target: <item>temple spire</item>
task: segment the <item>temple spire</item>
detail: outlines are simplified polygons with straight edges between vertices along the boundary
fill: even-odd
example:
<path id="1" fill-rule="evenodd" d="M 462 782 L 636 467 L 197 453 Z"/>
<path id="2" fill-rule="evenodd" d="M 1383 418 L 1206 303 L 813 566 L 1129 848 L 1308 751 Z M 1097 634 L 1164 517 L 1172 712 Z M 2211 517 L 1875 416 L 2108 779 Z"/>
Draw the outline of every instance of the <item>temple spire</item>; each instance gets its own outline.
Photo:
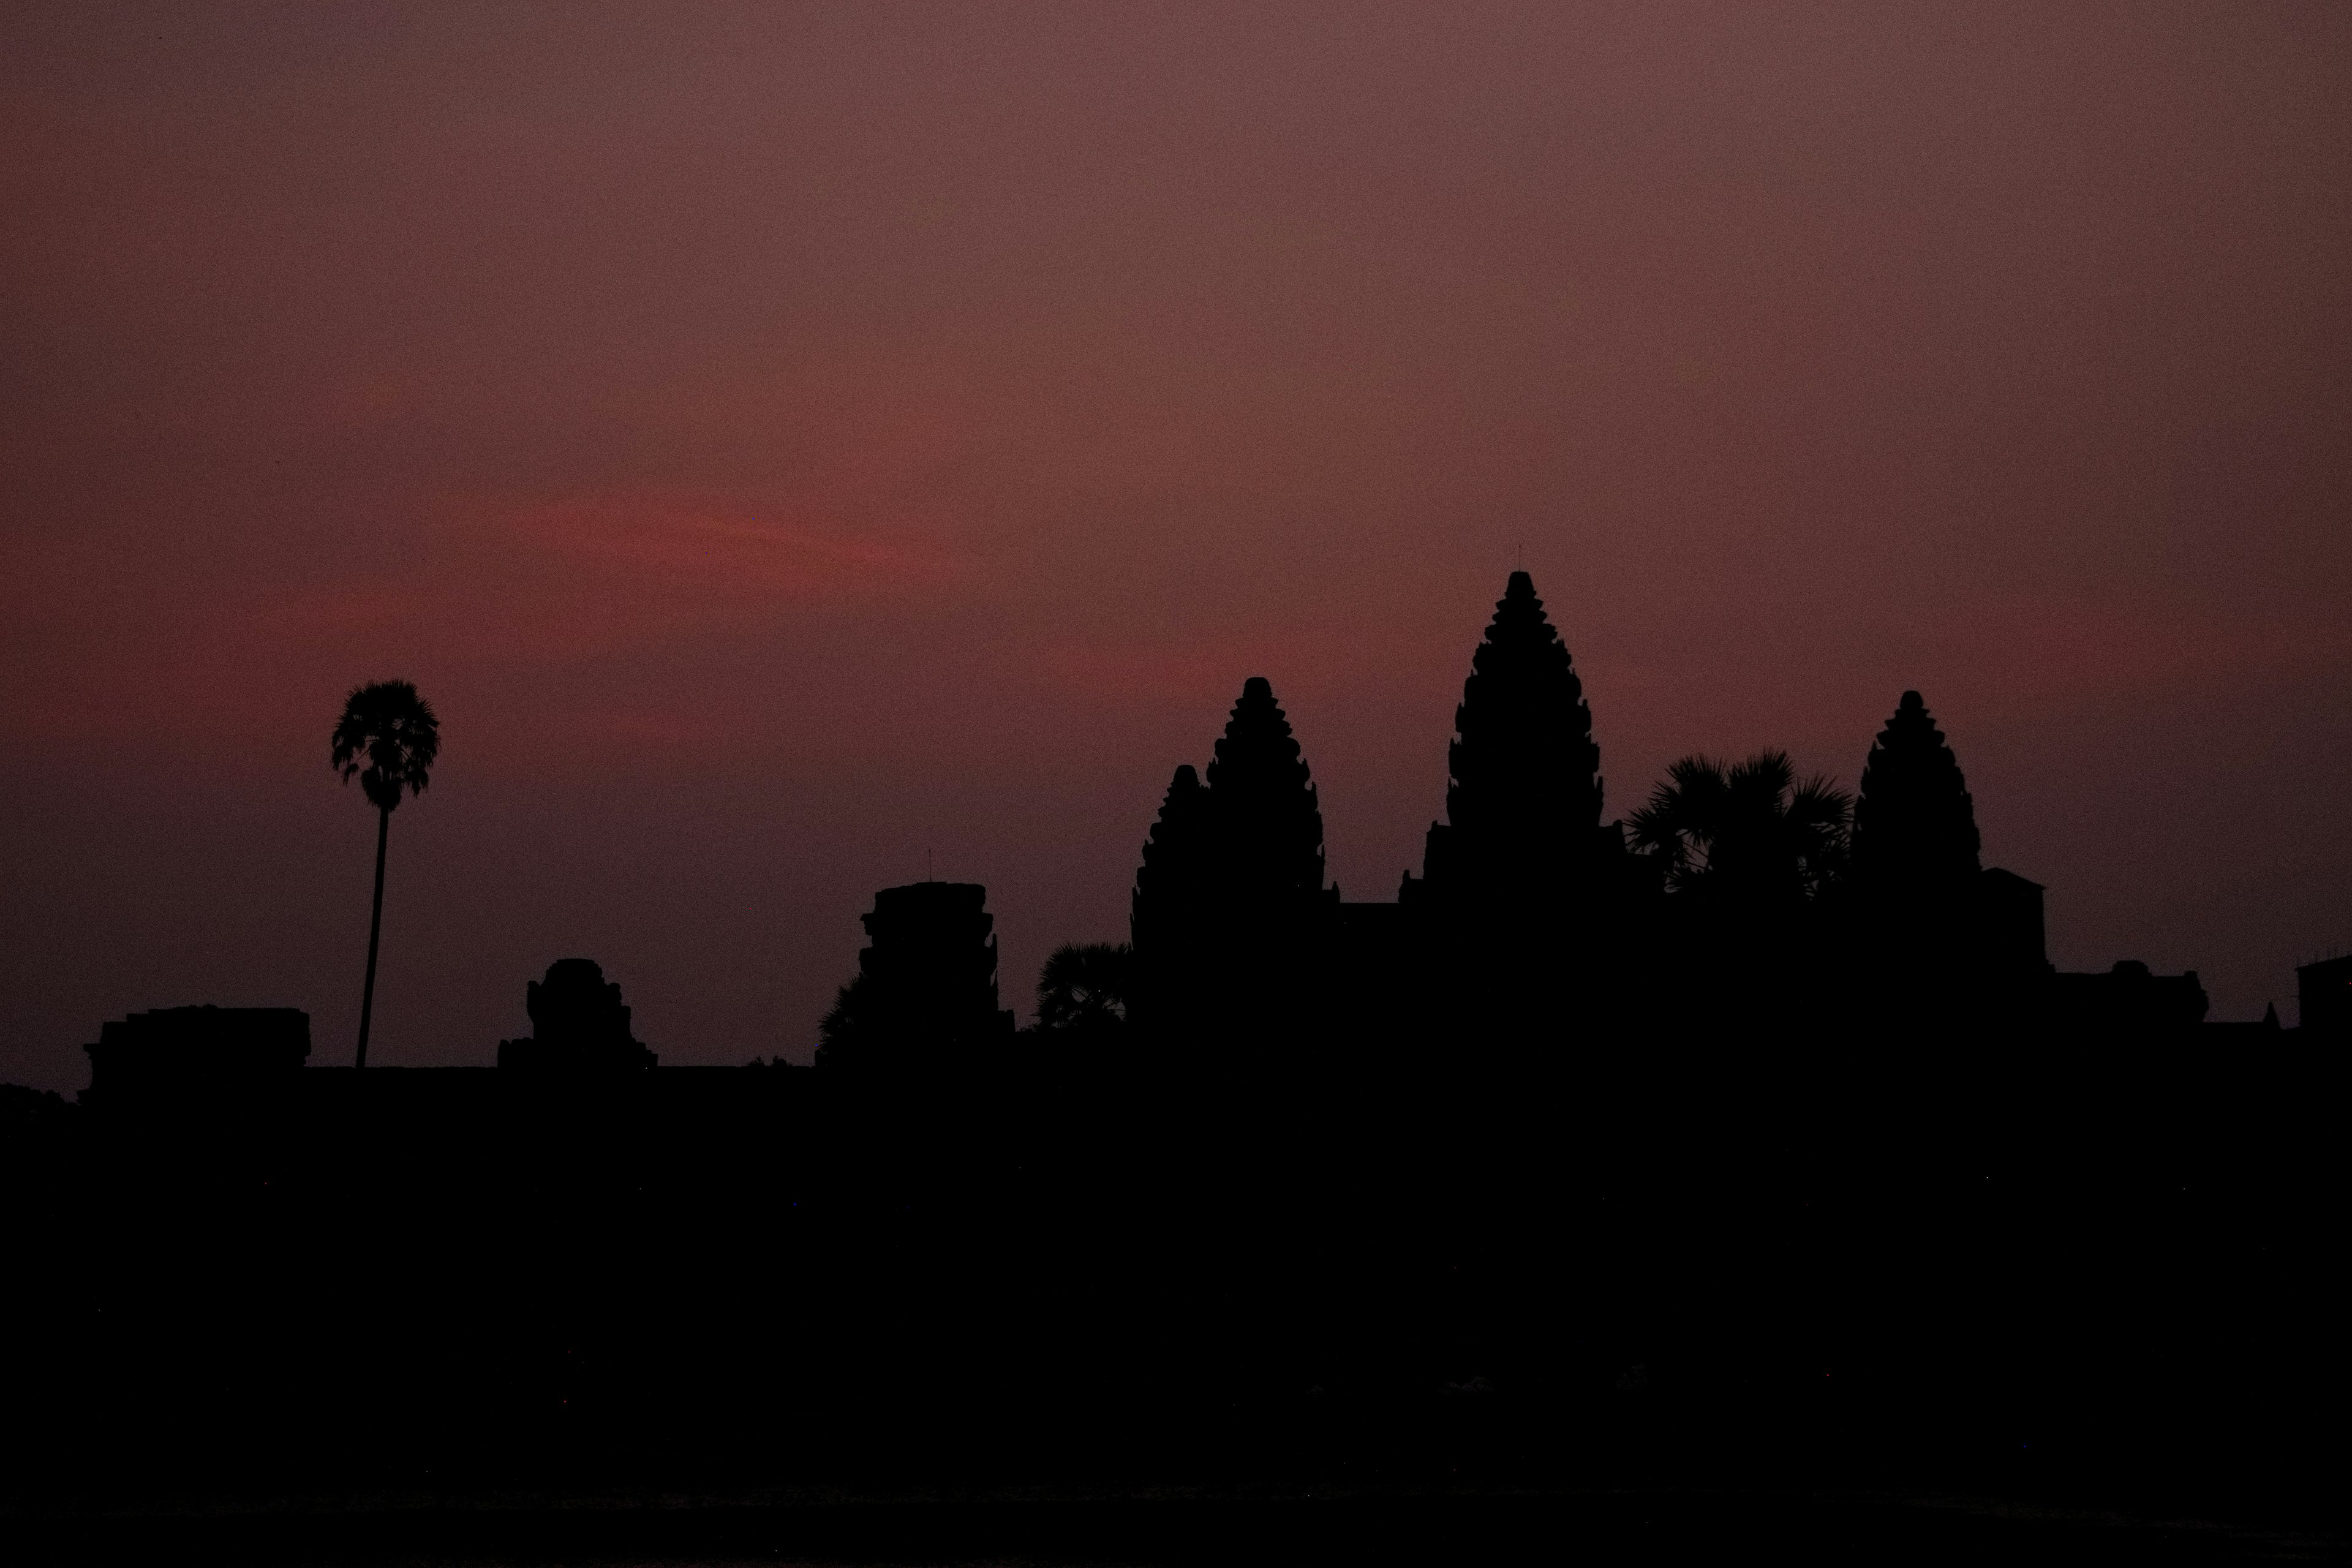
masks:
<path id="1" fill-rule="evenodd" d="M 1321 939 L 1333 897 L 1323 890 L 1323 827 L 1316 789 L 1294 733 L 1265 678 L 1251 678 L 1244 687 L 1202 783 L 1189 765 L 1177 769 L 1144 851 L 1131 907 L 1134 963 L 1129 1017 L 1149 1035 L 1160 1039 L 1273 1037 L 1297 1026 L 1317 993 Z"/>
<path id="2" fill-rule="evenodd" d="M 1567 647 L 1546 616 L 1528 573 L 1516 570 L 1476 651 L 1456 714 L 1456 737 L 1450 746 L 1446 827 L 1432 829 L 1425 872 L 1433 884 L 1488 891 L 1557 887 L 1590 853 L 1600 821 L 1603 792 L 1590 712 Z"/>
<path id="3" fill-rule="evenodd" d="M 1980 840 L 1970 795 L 1956 757 L 1916 690 L 1903 693 L 1897 710 L 1876 738 L 1863 770 L 1854 813 L 1852 862 L 1856 881 L 1893 891 L 1920 891 L 1972 879 L 1980 871 Z"/>
<path id="4" fill-rule="evenodd" d="M 1289 723 L 1265 677 L 1252 677 L 1246 681 L 1207 771 L 1207 789 L 1224 897 L 1245 901 L 1269 898 L 1283 901 L 1318 894 L 1324 871 L 1323 826 L 1316 788 Z"/>
<path id="5" fill-rule="evenodd" d="M 1209 841 L 1207 794 L 1191 763 L 1177 767 L 1145 846 L 1131 900 L 1130 941 L 1139 951 L 1153 951 L 1181 935 L 1198 918 L 1207 891 Z"/>

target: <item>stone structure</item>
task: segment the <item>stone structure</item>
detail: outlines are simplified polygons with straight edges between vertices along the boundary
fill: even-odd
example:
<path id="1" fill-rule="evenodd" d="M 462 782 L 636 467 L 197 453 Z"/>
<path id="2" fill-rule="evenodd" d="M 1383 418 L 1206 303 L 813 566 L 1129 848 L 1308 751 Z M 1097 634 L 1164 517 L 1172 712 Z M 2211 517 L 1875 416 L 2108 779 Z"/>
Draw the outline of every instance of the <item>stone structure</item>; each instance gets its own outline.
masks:
<path id="1" fill-rule="evenodd" d="M 1134 955 L 1129 1013 L 1142 1027 L 1164 1030 L 1177 1027 L 1180 1014 L 1189 1020 L 1194 1010 L 1191 977 L 1205 964 L 1213 876 L 1210 859 L 1213 841 L 1207 792 L 1190 763 L 1177 767 L 1146 841 L 1130 900 L 1130 940 Z"/>
<path id="2" fill-rule="evenodd" d="M 2116 1040 L 2139 1045 L 2155 1038 L 2185 1037 L 2204 1022 L 2210 1002 L 2194 970 L 2177 975 L 2156 975 L 2144 962 L 2125 959 L 2105 973 L 2059 973 L 2047 977 L 2047 1003 L 2040 1021 L 2063 1042 Z"/>
<path id="3" fill-rule="evenodd" d="M 1935 724 L 1919 692 L 1907 689 L 1865 759 L 1853 812 L 1853 875 L 1856 882 L 1904 897 L 1956 898 L 1980 871 L 1980 838 L 1965 778 L 1942 731 Z"/>
<path id="4" fill-rule="evenodd" d="M 979 1039 L 1010 1033 L 1013 1014 L 998 1008 L 997 950 L 984 886 L 931 881 L 884 889 L 877 893 L 874 910 L 861 919 L 872 944 L 860 953 L 860 972 L 905 1019 L 950 1037 Z"/>
<path id="5" fill-rule="evenodd" d="M 820 1068 L 865 1074 L 969 1069 L 984 1062 L 989 1049 L 1010 1041 L 1013 1014 L 998 1006 L 997 949 L 982 885 L 928 881 L 879 890 L 872 910 L 861 918 L 871 944 L 860 952 L 860 968 L 824 1022 L 816 1060 Z"/>
<path id="6" fill-rule="evenodd" d="M 1591 900 L 1603 791 L 1590 709 L 1565 643 L 1549 620 L 1528 572 L 1514 572 L 1472 661 L 1448 753 L 1447 821 L 1432 824 L 1425 839 L 1423 895 L 1462 910 L 1499 909 L 1522 921 L 1532 908 L 1566 910 Z"/>
<path id="7" fill-rule="evenodd" d="M 2352 954 L 2299 966 L 2296 971 L 2298 985 L 2298 1027 L 2306 1038 L 2318 1037 L 2352 1045 Z"/>
<path id="8" fill-rule="evenodd" d="M 1268 679 L 1246 679 L 1202 784 L 1189 766 L 1178 769 L 1145 848 L 1130 907 L 1137 991 L 1130 1015 L 1143 1030 L 1165 1037 L 1212 1032 L 1259 1036 L 1293 1029 L 1324 1004 L 1336 893 L 1324 887 L 1323 825 L 1312 773 Z"/>
<path id="9" fill-rule="evenodd" d="M 551 963 L 543 981 L 527 983 L 526 1007 L 534 1029 L 531 1037 L 500 1042 L 498 1058 L 499 1067 L 526 1069 L 605 1072 L 649 1068 L 657 1064 L 655 1053 L 633 1037 L 630 1008 L 624 1004 L 619 984 L 606 981 L 599 964 L 585 958 L 571 958 Z"/>
<path id="10" fill-rule="evenodd" d="M 244 1008 L 201 1005 L 152 1010 L 102 1025 L 100 1040 L 84 1047 L 92 1066 L 92 1083 L 80 1099 L 92 1106 L 165 1102 L 198 1094 L 245 1093 L 294 1073 L 303 1067 L 311 1049 L 308 1013 L 295 1008 Z"/>
<path id="11" fill-rule="evenodd" d="M 1957 994 L 1965 1015 L 1981 1011 L 1976 1002 L 2005 1011 L 2018 1005 L 2017 986 L 2037 984 L 2048 974 L 2042 886 L 2005 869 L 1982 868 L 1973 802 L 1956 756 L 1916 690 L 1906 691 L 1864 761 L 1854 807 L 1850 884 L 1844 892 L 1853 945 L 1861 963 L 1882 982 L 1877 990 L 1904 989 L 1918 1007 L 1949 1016 Z"/>

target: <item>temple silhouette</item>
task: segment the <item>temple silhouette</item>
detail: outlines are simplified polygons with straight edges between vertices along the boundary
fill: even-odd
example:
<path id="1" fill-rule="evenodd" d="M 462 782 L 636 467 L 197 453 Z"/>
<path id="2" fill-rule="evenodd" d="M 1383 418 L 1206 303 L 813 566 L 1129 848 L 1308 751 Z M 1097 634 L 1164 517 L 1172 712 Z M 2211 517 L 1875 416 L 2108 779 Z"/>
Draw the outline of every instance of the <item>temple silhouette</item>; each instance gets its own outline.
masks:
<path id="1" fill-rule="evenodd" d="M 504 1068 L 600 1071 L 655 1067 L 658 1057 L 633 1037 L 630 1009 L 623 1004 L 618 984 L 605 982 L 601 966 L 592 960 L 576 958 L 555 961 L 543 978 L 526 986 L 526 1011 L 534 1027 L 530 1037 L 499 1042 L 497 1065 Z"/>
<path id="2" fill-rule="evenodd" d="M 955 1071 L 1013 1035 L 1013 1014 L 998 1007 L 996 946 L 982 886 L 929 881 L 878 891 L 873 910 L 861 918 L 872 943 L 861 952 L 859 973 L 845 986 L 821 1025 L 815 1065 L 832 1071 L 898 1078 Z"/>
<path id="3" fill-rule="evenodd" d="M 2046 957 L 2042 885 L 1982 862 L 1973 802 L 1958 760 L 1917 691 L 1906 691 L 1869 750 L 1853 801 L 1815 781 L 1827 820 L 1794 821 L 1806 791 L 1754 765 L 1696 770 L 1633 817 L 1604 821 L 1601 756 L 1581 681 L 1527 573 L 1515 572 L 1473 658 L 1451 742 L 1444 818 L 1430 825 L 1420 875 L 1406 871 L 1394 902 L 1348 902 L 1324 883 L 1321 815 L 1309 767 L 1267 680 L 1247 680 L 1205 773 L 1179 765 L 1143 847 L 1132 902 L 1135 1029 L 1170 1049 L 1197 1038 L 1330 1037 L 1331 1048 L 1362 1055 L 1402 1036 L 1425 1070 L 1543 1072 L 1633 1031 L 1953 1032 L 1991 1029 L 2052 1037 L 2179 1030 L 2202 1024 L 2208 1004 L 2194 973 L 2158 977 L 2131 960 L 2100 974 L 2059 974 Z"/>
<path id="4" fill-rule="evenodd" d="M 1608 821 L 1592 712 L 1569 649 L 1525 571 L 1514 572 L 1472 658 L 1449 747 L 1444 810 L 1392 900 L 1349 900 L 1326 881 L 1322 814 L 1310 766 L 1268 679 L 1246 679 L 1203 771 L 1180 763 L 1142 842 L 1113 1013 L 1121 1048 L 1163 1056 L 1198 1046 L 1259 1051 L 1251 1071 L 1354 1064 L 1480 1073 L 1553 1070 L 1574 1055 L 1655 1036 L 1800 1030 L 1822 1040 L 1895 1031 L 1939 1038 L 1989 1031 L 2047 1045 L 2279 1026 L 2210 1025 L 2196 973 L 2163 976 L 2127 958 L 2101 973 L 2059 973 L 2046 957 L 2042 885 L 1982 861 L 1974 803 L 1958 757 L 1917 690 L 1905 690 L 1863 760 L 1853 797 L 1760 758 L 1733 765 L 1690 758 L 1644 808 Z M 927 1076 L 985 1070 L 1023 1057 L 1013 1012 L 1000 1006 L 993 921 L 980 885 L 927 881 L 881 889 L 862 920 L 870 942 L 819 1029 L 818 1068 L 909 1086 Z M 146 1013 L 104 1026 L 86 1099 L 239 1083 L 307 1060 L 308 1019 L 288 1010 L 195 1007 Z M 658 1058 L 631 1035 L 630 1012 L 593 959 L 563 958 L 525 989 L 530 1036 L 497 1044 L 499 1068 L 589 1073 L 652 1068 Z M 2299 1029 L 2336 1040 L 2352 1035 L 2352 958 L 2299 969 Z"/>
<path id="5" fill-rule="evenodd" d="M 348 1486 L 354 1473 L 409 1486 L 895 1478 L 1519 1484 L 1536 1477 L 2314 1488 L 2347 1457 L 2313 1418 L 2352 1392 L 2332 1262 L 2352 958 L 2302 966 L 2297 1024 L 2213 1024 L 2196 973 L 2058 973 L 2046 956 L 2042 886 L 1986 864 L 1962 763 L 1919 692 L 1901 691 L 1847 793 L 1774 753 L 1682 759 L 1633 808 L 1611 816 L 1591 700 L 1529 575 L 1514 572 L 1476 647 L 1454 718 L 1443 811 L 1391 900 L 1349 900 L 1327 881 L 1321 806 L 1308 758 L 1266 679 L 1248 677 L 1202 764 L 1178 764 L 1139 844 L 1128 943 L 1065 947 L 1044 967 L 1033 1027 L 1004 1006 L 985 889 L 929 880 L 876 893 L 858 963 L 819 1026 L 814 1066 L 660 1067 L 612 975 L 568 956 L 518 989 L 530 1030 L 475 1068 L 324 1066 L 297 1010 L 177 1007 L 104 1024 L 81 1101 L 0 1094 L 0 1163 L 32 1215 L 5 1327 L 49 1352 L 22 1380 L 3 1470 L 29 1486 Z"/>

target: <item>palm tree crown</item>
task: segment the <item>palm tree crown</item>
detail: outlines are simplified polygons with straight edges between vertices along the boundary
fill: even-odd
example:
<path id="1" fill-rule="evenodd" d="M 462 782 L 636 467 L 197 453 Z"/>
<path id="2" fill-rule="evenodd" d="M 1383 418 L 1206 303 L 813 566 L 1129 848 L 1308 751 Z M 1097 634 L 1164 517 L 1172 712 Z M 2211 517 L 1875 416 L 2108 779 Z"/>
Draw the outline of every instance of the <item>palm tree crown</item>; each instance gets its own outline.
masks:
<path id="1" fill-rule="evenodd" d="M 1801 900 L 1811 896 L 1843 871 L 1853 799 L 1823 775 L 1798 780 L 1787 753 L 1769 749 L 1734 765 L 1698 754 L 1677 761 L 1631 823 L 1635 847 L 1664 856 L 1670 885 L 1676 890 L 1753 899 Z"/>
<path id="2" fill-rule="evenodd" d="M 1045 1030 L 1098 1029 L 1124 1022 L 1132 949 L 1124 944 L 1066 944 L 1054 952 L 1042 970 L 1037 987 L 1038 1027 Z"/>
<path id="3" fill-rule="evenodd" d="M 368 801 L 387 814 L 399 804 L 403 791 L 415 795 L 426 788 L 438 747 L 437 719 L 412 682 L 397 680 L 365 684 L 351 691 L 331 739 L 331 763 L 347 784 L 357 774 Z"/>

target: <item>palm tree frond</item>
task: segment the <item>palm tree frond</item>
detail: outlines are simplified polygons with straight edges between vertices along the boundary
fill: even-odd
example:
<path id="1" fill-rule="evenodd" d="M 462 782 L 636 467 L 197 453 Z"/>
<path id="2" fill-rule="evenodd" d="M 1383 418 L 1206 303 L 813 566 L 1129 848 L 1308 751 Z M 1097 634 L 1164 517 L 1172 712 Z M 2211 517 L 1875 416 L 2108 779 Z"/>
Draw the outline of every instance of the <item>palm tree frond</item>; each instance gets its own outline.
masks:
<path id="1" fill-rule="evenodd" d="M 352 690 L 331 738 L 331 764 L 347 784 L 356 775 L 372 804 L 387 812 L 396 805 L 403 793 L 420 794 L 426 788 L 438 749 L 437 717 L 411 681 L 370 682 Z"/>
<path id="2" fill-rule="evenodd" d="M 1787 752 L 1769 748 L 1731 764 L 1697 753 L 1674 762 L 1646 805 L 1627 819 L 1635 847 L 1665 857 L 1668 886 L 1680 893 L 1706 889 L 1717 894 L 1768 902 L 1809 897 L 1843 873 L 1852 817 L 1853 798 L 1822 774 L 1799 779 Z"/>
<path id="3" fill-rule="evenodd" d="M 1101 1026 L 1125 1019 L 1132 952 L 1127 944 L 1074 943 L 1056 948 L 1041 971 L 1037 990 L 1038 1026 L 1046 1030 L 1080 1026 Z"/>
<path id="4" fill-rule="evenodd" d="M 1837 787 L 1827 775 L 1816 774 L 1801 782 L 1791 794 L 1784 814 L 1790 820 L 1843 826 L 1851 822 L 1853 796 Z"/>

